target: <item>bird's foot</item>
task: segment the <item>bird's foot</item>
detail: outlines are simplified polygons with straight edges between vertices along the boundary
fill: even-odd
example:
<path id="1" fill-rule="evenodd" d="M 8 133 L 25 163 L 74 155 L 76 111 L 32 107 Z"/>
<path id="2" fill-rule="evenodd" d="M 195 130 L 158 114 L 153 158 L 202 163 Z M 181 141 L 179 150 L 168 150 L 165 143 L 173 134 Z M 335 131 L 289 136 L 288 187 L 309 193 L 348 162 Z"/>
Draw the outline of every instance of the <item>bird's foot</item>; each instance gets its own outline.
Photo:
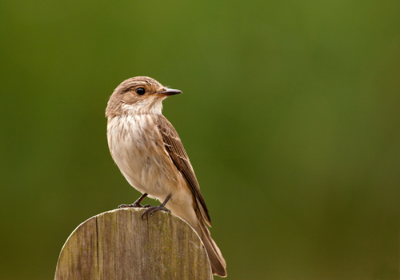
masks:
<path id="1" fill-rule="evenodd" d="M 158 205 L 160 206 L 150 206 L 144 211 L 142 215 L 142 220 L 145 215 L 146 215 L 148 219 L 148 215 L 152 216 L 155 212 L 159 211 L 163 211 L 168 213 L 172 213 L 171 212 L 170 210 L 165 208 L 163 205 Z"/>
<path id="2" fill-rule="evenodd" d="M 144 205 L 142 205 L 139 203 L 135 202 L 131 204 L 122 204 L 117 207 L 120 208 L 148 208 L 152 206 L 148 204 L 143 206 Z"/>
<path id="3" fill-rule="evenodd" d="M 131 207 L 134 208 L 147 208 L 151 207 L 151 205 L 147 205 L 143 206 L 140 204 L 142 200 L 146 197 L 147 197 L 148 194 L 146 193 L 144 194 L 137 200 L 133 203 L 131 204 L 122 204 L 117 207 L 120 208 L 127 208 Z"/>
<path id="4" fill-rule="evenodd" d="M 162 204 L 158 206 L 153 206 L 147 207 L 149 208 L 145 210 L 142 215 L 142 220 L 145 214 L 146 215 L 148 219 L 148 215 L 152 216 L 155 212 L 160 211 L 164 211 L 168 213 L 171 213 L 171 211 L 165 208 L 165 206 L 168 201 L 171 197 L 171 195 L 168 195 L 168 196 Z"/>

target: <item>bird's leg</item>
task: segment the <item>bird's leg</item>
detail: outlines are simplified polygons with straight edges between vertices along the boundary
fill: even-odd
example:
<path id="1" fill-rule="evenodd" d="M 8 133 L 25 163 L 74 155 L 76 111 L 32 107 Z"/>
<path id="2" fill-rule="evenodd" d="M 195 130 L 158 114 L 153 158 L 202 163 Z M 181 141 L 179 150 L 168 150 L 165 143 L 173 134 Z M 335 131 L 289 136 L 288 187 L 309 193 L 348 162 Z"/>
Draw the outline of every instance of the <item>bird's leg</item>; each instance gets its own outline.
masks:
<path id="1" fill-rule="evenodd" d="M 165 208 L 164 208 L 168 201 L 171 197 L 171 193 L 170 195 L 168 195 L 164 202 L 161 205 L 157 206 L 151 206 L 143 212 L 142 217 L 143 220 L 143 216 L 146 215 L 148 219 L 148 215 L 149 213 L 151 217 L 153 214 L 154 213 L 161 210 L 162 211 L 164 211 L 168 213 L 171 213 L 171 211 Z"/>
<path id="2" fill-rule="evenodd" d="M 123 204 L 118 206 L 118 208 L 125 208 L 129 207 L 140 208 L 147 208 L 151 206 L 149 205 L 142 206 L 141 204 L 140 204 L 143 199 L 147 197 L 148 194 L 146 193 L 144 193 L 141 197 L 137 199 L 134 203 L 130 204 Z"/>

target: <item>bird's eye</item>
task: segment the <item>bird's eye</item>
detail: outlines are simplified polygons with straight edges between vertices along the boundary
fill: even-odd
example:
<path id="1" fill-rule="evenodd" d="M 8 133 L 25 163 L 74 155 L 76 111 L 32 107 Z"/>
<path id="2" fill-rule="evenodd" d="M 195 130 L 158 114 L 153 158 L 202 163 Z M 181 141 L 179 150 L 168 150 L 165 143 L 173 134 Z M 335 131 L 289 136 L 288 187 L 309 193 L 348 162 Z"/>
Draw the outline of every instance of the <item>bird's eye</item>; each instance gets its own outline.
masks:
<path id="1" fill-rule="evenodd" d="M 140 87 L 136 89 L 135 92 L 140 95 L 144 95 L 146 92 L 146 90 L 142 87 Z"/>

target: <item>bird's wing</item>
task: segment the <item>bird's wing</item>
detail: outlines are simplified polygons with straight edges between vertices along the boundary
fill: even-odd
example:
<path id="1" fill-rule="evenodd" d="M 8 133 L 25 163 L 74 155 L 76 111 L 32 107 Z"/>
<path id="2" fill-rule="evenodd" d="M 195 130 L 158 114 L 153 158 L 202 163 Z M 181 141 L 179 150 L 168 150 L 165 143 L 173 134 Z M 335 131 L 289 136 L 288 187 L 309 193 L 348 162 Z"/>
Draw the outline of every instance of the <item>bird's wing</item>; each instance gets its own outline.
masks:
<path id="1" fill-rule="evenodd" d="M 160 132 L 162 136 L 165 148 L 173 162 L 177 168 L 182 174 L 186 179 L 195 198 L 196 198 L 196 202 L 201 212 L 204 219 L 209 226 L 211 226 L 211 221 L 207 207 L 203 197 L 201 193 L 200 188 L 193 169 L 189 159 L 178 134 L 172 125 L 163 115 L 159 115 L 157 125 Z"/>

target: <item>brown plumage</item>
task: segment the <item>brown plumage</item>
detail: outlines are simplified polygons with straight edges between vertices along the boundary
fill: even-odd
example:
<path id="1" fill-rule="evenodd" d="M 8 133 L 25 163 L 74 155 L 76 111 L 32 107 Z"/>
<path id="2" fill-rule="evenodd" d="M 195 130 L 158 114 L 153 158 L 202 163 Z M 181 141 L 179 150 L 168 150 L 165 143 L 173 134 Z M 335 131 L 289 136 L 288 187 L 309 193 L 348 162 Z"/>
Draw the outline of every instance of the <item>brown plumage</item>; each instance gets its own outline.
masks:
<path id="1" fill-rule="evenodd" d="M 180 217 L 189 223 L 199 235 L 204 244 L 211 262 L 213 273 L 222 277 L 226 277 L 226 263 L 218 247 L 212 239 L 206 224 L 211 225 L 210 215 L 191 164 L 180 138 L 172 125 L 162 114 L 162 100 L 171 95 L 180 93 L 180 91 L 166 88 L 152 78 L 146 77 L 134 77 L 123 82 L 118 86 L 110 98 L 106 111 L 108 119 L 107 134 L 111 155 L 125 177 L 132 186 L 144 194 L 160 200 L 174 214 Z M 162 210 L 162 207 L 152 207 L 149 212 Z M 133 204 L 136 207 L 140 206 L 140 200 Z"/>
<path id="2" fill-rule="evenodd" d="M 185 177 L 190 187 L 194 197 L 196 198 L 196 205 L 200 208 L 202 216 L 205 220 L 207 224 L 211 227 L 211 219 L 209 215 L 208 209 L 203 197 L 200 191 L 200 188 L 193 169 L 185 150 L 181 141 L 176 131 L 170 122 L 162 115 L 158 115 L 158 119 L 157 126 L 162 136 L 166 150 L 168 151 L 169 155 L 177 168 Z"/>

